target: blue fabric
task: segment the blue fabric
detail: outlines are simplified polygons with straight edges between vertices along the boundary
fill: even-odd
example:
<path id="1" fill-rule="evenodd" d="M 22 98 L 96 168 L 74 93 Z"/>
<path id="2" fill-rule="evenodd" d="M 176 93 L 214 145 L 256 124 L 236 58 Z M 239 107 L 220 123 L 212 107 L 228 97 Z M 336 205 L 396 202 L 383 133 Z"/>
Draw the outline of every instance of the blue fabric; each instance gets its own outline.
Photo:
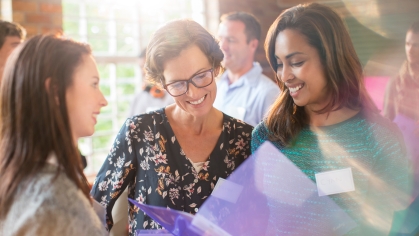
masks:
<path id="1" fill-rule="evenodd" d="M 217 96 L 214 103 L 214 107 L 225 113 L 238 119 L 241 119 L 245 122 L 253 126 L 257 125 L 263 118 L 269 108 L 280 94 L 280 88 L 270 79 L 262 74 L 262 68 L 258 62 L 254 62 L 252 69 L 242 76 L 234 84 L 229 84 L 228 71 L 225 72 L 217 83 Z M 235 108 L 243 108 L 245 111 L 244 118 L 236 116 L 231 110 Z"/>

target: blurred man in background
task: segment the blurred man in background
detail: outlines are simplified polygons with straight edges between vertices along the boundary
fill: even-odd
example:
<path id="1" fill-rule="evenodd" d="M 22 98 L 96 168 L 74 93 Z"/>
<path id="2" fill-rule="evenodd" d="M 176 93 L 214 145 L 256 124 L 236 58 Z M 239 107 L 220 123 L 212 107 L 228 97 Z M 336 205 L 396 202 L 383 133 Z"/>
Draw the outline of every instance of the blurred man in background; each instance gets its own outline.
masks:
<path id="1" fill-rule="evenodd" d="M 258 47 L 261 35 L 261 28 L 259 23 L 253 15 L 242 12 L 234 12 L 222 16 L 218 32 L 221 49 L 224 55 L 223 66 L 227 69 L 217 83 L 217 95 L 214 103 L 214 107 L 231 116 L 244 121 L 249 124 L 254 126 L 261 122 L 268 109 L 279 95 L 280 91 L 279 87 L 270 79 L 262 74 L 262 68 L 258 62 L 254 62 L 255 54 Z"/>
<path id="2" fill-rule="evenodd" d="M 26 31 L 23 27 L 16 23 L 4 21 L 0 20 L 0 82 L 3 75 L 3 72 L 7 59 L 14 49 L 21 43 L 22 43 L 26 36 Z"/>

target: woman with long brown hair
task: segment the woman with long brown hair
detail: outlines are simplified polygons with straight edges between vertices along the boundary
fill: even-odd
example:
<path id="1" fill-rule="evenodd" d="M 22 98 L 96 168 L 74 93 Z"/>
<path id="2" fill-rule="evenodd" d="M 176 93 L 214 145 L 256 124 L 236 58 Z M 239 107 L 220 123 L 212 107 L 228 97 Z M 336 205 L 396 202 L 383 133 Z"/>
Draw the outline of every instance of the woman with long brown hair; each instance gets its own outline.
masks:
<path id="1" fill-rule="evenodd" d="M 99 75 L 89 46 L 74 41 L 51 36 L 35 36 L 23 44 L 12 54 L 7 63 L 1 87 L 0 104 L 0 235 L 102 235 L 107 232 L 93 209 L 89 193 L 89 185 L 83 173 L 81 158 L 77 148 L 77 138 L 93 134 L 97 116 L 103 106 L 108 103 L 99 89 Z"/>
<path id="2" fill-rule="evenodd" d="M 252 153 L 265 141 L 271 141 L 277 148 L 312 180 L 317 183 L 318 195 L 328 195 L 347 213 L 359 224 L 347 234 L 362 235 L 375 235 L 388 234 L 394 211 L 402 208 L 406 204 L 408 179 L 408 164 L 404 144 L 399 131 L 391 122 L 381 116 L 366 91 L 363 81 L 362 68 L 353 46 L 346 27 L 338 14 L 327 6 L 315 4 L 299 5 L 286 10 L 277 18 L 270 28 L 265 44 L 266 54 L 272 68 L 275 72 L 282 92 L 272 107 L 266 119 L 256 127 L 252 135 Z M 318 178 L 328 175 L 327 182 L 320 182 Z M 348 180 L 344 185 L 341 179 Z M 322 184 L 330 183 L 327 188 Z"/>

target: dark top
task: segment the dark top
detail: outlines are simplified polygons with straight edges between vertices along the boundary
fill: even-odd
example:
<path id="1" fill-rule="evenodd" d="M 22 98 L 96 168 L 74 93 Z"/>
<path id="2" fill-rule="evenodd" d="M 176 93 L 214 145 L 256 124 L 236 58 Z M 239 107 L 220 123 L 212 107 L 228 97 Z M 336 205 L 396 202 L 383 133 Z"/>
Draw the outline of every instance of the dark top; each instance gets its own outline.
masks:
<path id="1" fill-rule="evenodd" d="M 331 126 L 317 127 L 315 132 L 308 126 L 304 127 L 297 137 L 293 145 L 285 147 L 276 142 L 271 142 L 310 179 L 316 183 L 315 174 L 327 171 L 342 169 L 350 167 L 352 169 L 355 191 L 351 192 L 329 195 L 345 212 L 349 214 L 359 226 L 349 232 L 348 235 L 387 235 L 392 221 L 394 211 L 403 209 L 403 206 L 407 206 L 407 200 L 409 192 L 409 180 L 408 169 L 409 165 L 402 136 L 396 125 L 378 114 L 367 114 L 360 111 L 357 115 L 345 121 Z M 263 143 L 269 139 L 269 131 L 264 123 L 260 123 L 254 130 L 252 136 L 252 153 Z"/>
<path id="2" fill-rule="evenodd" d="M 96 178 L 91 194 L 95 199 L 107 208 L 107 222 L 109 230 L 113 224 L 111 212 L 115 202 L 124 189 L 128 186 L 128 197 L 146 204 L 171 208 L 191 213 L 195 213 L 211 193 L 219 178 L 227 178 L 250 154 L 250 146 L 251 134 L 253 127 L 241 121 L 224 114 L 223 119 L 223 128 L 216 145 L 214 149 L 200 171 L 197 173 L 191 162 L 184 154 L 168 121 L 164 108 L 159 110 L 127 119 L 116 138 L 114 143 L 105 161 Z M 148 216 L 130 203 L 129 216 L 129 227 L 130 235 L 134 235 L 136 229 L 155 229 L 161 227 Z"/>

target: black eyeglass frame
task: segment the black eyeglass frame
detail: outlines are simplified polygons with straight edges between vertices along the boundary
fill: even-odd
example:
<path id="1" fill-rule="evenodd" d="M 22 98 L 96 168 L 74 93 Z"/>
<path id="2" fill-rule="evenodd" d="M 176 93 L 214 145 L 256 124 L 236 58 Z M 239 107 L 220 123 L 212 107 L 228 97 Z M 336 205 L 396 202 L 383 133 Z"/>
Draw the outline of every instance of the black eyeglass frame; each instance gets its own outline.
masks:
<path id="1" fill-rule="evenodd" d="M 172 97 L 176 97 L 181 96 L 185 94 L 189 91 L 189 84 L 193 84 L 196 88 L 203 88 L 208 86 L 212 84 L 214 80 L 214 68 L 211 68 L 211 69 L 199 72 L 191 76 L 189 79 L 185 80 L 181 80 L 177 81 L 167 84 L 164 83 L 164 76 L 161 80 L 163 87 Z M 193 82 L 193 78 L 198 75 L 205 73 L 207 72 L 211 72 L 211 81 L 208 85 L 202 86 L 198 86 Z M 185 92 L 179 95 L 172 95 L 167 88 L 167 87 L 171 85 L 172 84 L 177 83 L 179 82 L 186 82 L 186 88 L 187 88 Z"/>

